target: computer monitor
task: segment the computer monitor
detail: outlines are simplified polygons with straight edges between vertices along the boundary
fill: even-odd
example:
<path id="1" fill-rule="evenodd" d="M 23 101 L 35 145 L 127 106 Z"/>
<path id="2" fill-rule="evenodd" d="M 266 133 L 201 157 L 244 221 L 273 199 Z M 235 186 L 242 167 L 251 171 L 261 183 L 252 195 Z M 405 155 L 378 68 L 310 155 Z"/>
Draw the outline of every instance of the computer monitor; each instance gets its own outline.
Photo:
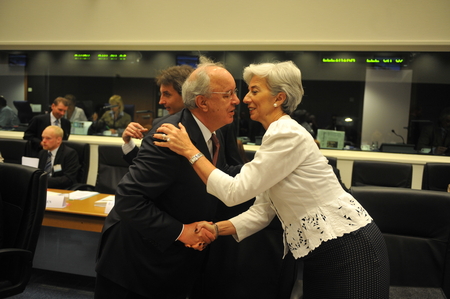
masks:
<path id="1" fill-rule="evenodd" d="M 345 132 L 343 131 L 326 130 L 322 129 L 318 129 L 317 138 L 317 139 L 320 143 L 320 147 L 324 149 L 343 149 L 344 147 Z"/>
<path id="2" fill-rule="evenodd" d="M 71 134 L 78 135 L 88 135 L 88 130 L 91 125 L 92 125 L 92 121 L 75 121 L 71 123 Z"/>

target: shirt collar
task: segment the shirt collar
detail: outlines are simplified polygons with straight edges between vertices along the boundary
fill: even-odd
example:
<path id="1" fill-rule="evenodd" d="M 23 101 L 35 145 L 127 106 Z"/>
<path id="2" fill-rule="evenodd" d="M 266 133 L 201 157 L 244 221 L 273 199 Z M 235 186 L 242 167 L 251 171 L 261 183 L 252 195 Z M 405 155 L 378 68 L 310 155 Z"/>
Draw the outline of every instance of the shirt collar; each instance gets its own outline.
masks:
<path id="1" fill-rule="evenodd" d="M 197 123 L 201 131 L 206 143 L 208 144 L 208 142 L 210 139 L 212 135 L 212 134 L 206 126 L 193 114 L 192 115 Z"/>
<path id="2" fill-rule="evenodd" d="M 54 125 L 55 120 L 56 122 L 56 117 L 54 116 L 52 112 L 50 112 L 50 121 L 51 125 Z"/>

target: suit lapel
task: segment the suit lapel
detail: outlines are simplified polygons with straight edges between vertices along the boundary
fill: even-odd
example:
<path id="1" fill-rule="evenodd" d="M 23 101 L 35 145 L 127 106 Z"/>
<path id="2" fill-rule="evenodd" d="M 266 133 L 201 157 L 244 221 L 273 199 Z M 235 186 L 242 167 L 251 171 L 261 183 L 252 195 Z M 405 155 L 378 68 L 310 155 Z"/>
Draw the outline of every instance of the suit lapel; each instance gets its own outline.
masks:
<path id="1" fill-rule="evenodd" d="M 187 131 L 192 142 L 203 154 L 210 161 L 212 161 L 211 155 L 202 133 L 197 123 L 192 115 L 192 114 L 188 109 L 184 109 L 182 112 L 181 120 Z"/>

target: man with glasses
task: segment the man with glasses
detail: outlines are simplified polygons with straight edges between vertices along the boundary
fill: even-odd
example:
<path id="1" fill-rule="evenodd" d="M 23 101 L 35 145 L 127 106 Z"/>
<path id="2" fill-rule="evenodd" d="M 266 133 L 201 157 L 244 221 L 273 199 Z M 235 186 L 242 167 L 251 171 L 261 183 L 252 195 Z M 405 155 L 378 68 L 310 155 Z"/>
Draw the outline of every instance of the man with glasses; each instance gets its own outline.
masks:
<path id="1" fill-rule="evenodd" d="M 95 298 L 168 298 L 187 298 L 200 275 L 208 252 L 203 250 L 215 238 L 212 234 L 203 230 L 196 233 L 195 228 L 196 221 L 208 219 L 214 222 L 218 200 L 207 193 L 203 184 L 196 175 L 191 165 L 195 160 L 188 161 L 166 149 L 162 149 L 153 145 L 156 125 L 147 136 L 143 139 L 139 154 L 117 188 L 114 207 L 106 219 L 102 234 L 97 265 L 97 280 Z M 203 155 L 213 160 L 213 133 L 217 133 L 217 138 L 221 141 L 222 135 L 218 129 L 224 125 L 232 123 L 236 106 L 240 103 L 234 91 L 236 87 L 234 79 L 227 70 L 210 62 L 202 62 L 183 85 L 183 98 L 186 109 L 164 119 L 164 122 L 176 125 L 181 122 L 187 129 L 192 139 L 201 150 Z M 223 147 L 219 147 L 217 166 L 233 175 L 240 171 L 240 166 L 227 166 Z M 201 251 L 191 249 L 199 243 Z"/>
<path id="2" fill-rule="evenodd" d="M 167 112 L 172 115 L 181 111 L 184 107 L 182 95 L 182 85 L 188 77 L 194 70 L 191 66 L 185 65 L 173 66 L 161 71 L 155 80 L 160 89 L 160 96 L 159 105 L 163 105 Z M 124 142 L 122 146 L 123 154 L 123 158 L 131 165 L 133 160 L 138 154 L 139 150 L 132 138 L 142 139 L 148 130 L 140 124 L 135 122 L 131 122 L 122 134 L 122 138 Z M 224 138 L 225 154 L 228 165 L 239 165 L 243 163 L 238 151 L 236 137 L 235 128 L 232 123 L 219 128 Z M 167 116 L 154 119 L 152 126 L 157 127 Z M 238 93 L 236 88 L 232 93 Z"/>

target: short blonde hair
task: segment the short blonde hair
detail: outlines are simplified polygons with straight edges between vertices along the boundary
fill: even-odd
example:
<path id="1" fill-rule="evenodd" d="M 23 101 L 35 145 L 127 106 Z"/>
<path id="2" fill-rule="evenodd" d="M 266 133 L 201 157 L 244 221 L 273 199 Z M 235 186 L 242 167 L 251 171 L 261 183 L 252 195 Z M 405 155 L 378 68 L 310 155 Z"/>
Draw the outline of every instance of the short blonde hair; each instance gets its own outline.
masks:
<path id="1" fill-rule="evenodd" d="M 53 133 L 58 137 L 59 137 L 63 138 L 64 134 L 64 133 L 63 129 L 58 126 L 50 125 L 52 126 L 49 126 L 45 129 L 52 129 Z"/>

